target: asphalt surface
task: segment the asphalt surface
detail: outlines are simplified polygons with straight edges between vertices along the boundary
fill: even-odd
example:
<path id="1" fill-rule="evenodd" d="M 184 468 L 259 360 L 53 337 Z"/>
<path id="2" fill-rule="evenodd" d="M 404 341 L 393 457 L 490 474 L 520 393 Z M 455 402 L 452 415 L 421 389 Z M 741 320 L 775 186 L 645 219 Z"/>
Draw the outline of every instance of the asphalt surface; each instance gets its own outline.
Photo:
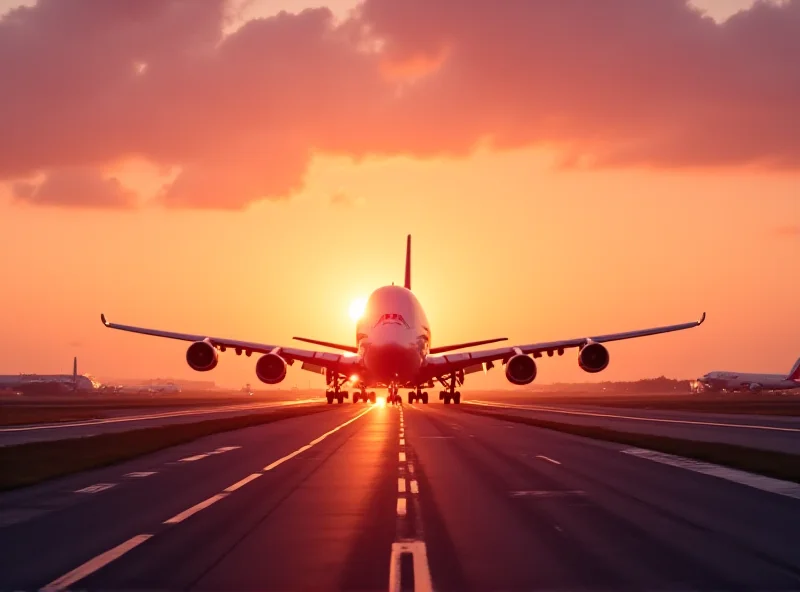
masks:
<path id="1" fill-rule="evenodd" d="M 415 590 L 800 590 L 800 493 L 787 488 L 784 496 L 714 476 L 640 457 L 620 446 L 465 413 L 456 406 L 374 407 L 349 404 L 321 413 L 220 434 L 127 462 L 0 495 L 0 590 L 66 589 L 319 590 L 386 590 L 413 581 Z"/>
<path id="2" fill-rule="evenodd" d="M 800 454 L 800 417 L 732 414 L 714 414 L 702 412 L 651 410 L 636 408 L 596 407 L 577 405 L 544 405 L 518 404 L 505 402 L 472 400 L 469 404 L 482 410 L 517 415 L 550 421 L 580 425 L 594 426 L 626 432 L 647 434 L 699 441 L 728 443 L 754 448 Z"/>
<path id="3" fill-rule="evenodd" d="M 211 419 L 248 415 L 256 411 L 285 408 L 291 406 L 317 404 L 325 400 L 320 398 L 305 398 L 291 401 L 276 401 L 235 404 L 212 407 L 201 407 L 177 409 L 160 409 L 155 405 L 151 408 L 103 411 L 108 417 L 98 419 L 71 421 L 55 423 L 0 427 L 0 447 L 34 442 L 51 441 L 91 436 L 106 433 L 119 432 L 137 429 L 183 423 L 191 423 Z"/>

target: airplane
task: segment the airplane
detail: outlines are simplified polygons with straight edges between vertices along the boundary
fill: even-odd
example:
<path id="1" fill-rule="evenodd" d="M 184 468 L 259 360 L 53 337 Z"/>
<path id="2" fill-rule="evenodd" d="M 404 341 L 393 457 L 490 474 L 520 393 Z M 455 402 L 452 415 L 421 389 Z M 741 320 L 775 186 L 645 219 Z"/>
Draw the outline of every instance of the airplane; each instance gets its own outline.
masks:
<path id="1" fill-rule="evenodd" d="M 98 390 L 100 384 L 90 377 L 78 374 L 77 357 L 73 357 L 73 374 L 53 375 L 24 374 L 0 376 L 0 388 L 6 388 L 41 391 L 76 392 L 92 392 Z"/>
<path id="2" fill-rule="evenodd" d="M 799 358 L 787 375 L 775 374 L 740 373 L 721 371 L 710 372 L 697 380 L 702 390 L 715 391 L 737 391 L 748 390 L 752 392 L 759 392 L 763 390 L 772 390 L 770 391 L 800 389 L 800 360 Z"/>
<path id="3" fill-rule="evenodd" d="M 589 373 L 601 372 L 609 365 L 610 357 L 604 343 L 683 330 L 701 325 L 707 315 L 693 322 L 634 331 L 540 343 L 526 344 L 456 353 L 452 351 L 508 340 L 499 338 L 432 347 L 430 325 L 420 303 L 411 289 L 411 236 L 407 236 L 404 286 L 389 285 L 378 288 L 371 294 L 356 327 L 356 340 L 353 346 L 299 337 L 293 339 L 338 350 L 341 354 L 215 337 L 204 334 L 180 333 L 112 323 L 101 313 L 101 320 L 107 328 L 191 342 L 186 353 L 187 364 L 194 370 L 202 372 L 213 370 L 219 362 L 218 353 L 231 348 L 239 355 L 262 354 L 254 368 L 259 381 L 272 385 L 284 381 L 288 367 L 300 361 L 301 369 L 325 375 L 328 387 L 326 393 L 328 405 L 336 400 L 340 405 L 350 394 L 342 389 L 348 382 L 355 388 L 353 402 L 377 401 L 373 388 L 387 388 L 387 403 L 401 404 L 400 388 L 410 389 L 407 402 L 428 404 L 429 397 L 424 388 L 433 388 L 436 381 L 442 386 L 439 397 L 445 404 L 461 403 L 461 393 L 457 388 L 464 384 L 465 376 L 478 371 L 488 372 L 497 363 L 504 365 L 506 378 L 514 385 L 528 385 L 537 377 L 536 359 L 544 356 L 563 355 L 566 349 L 578 349 L 578 367 Z"/>

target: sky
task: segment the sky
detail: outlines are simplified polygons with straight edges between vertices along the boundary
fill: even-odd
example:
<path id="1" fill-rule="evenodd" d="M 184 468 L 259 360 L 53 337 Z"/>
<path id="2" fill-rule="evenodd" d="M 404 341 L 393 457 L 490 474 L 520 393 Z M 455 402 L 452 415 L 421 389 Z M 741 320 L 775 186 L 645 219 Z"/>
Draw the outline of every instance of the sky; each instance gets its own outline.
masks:
<path id="1" fill-rule="evenodd" d="M 528 343 L 691 321 L 708 312 L 707 324 L 691 331 L 612 344 L 610 368 L 597 376 L 582 373 L 573 354 L 540 361 L 538 382 L 630 380 L 660 375 L 689 379 L 713 370 L 787 372 L 800 353 L 799 279 L 800 233 L 800 2 L 642 0 L 507 2 L 487 0 L 253 0 L 42 0 L 38 3 L 0 0 L 0 80 L 11 81 L 0 96 L 0 323 L 3 333 L 0 373 L 69 371 L 75 354 L 81 371 L 99 376 L 207 379 L 232 387 L 255 382 L 254 360 L 224 353 L 212 373 L 195 374 L 185 363 L 185 343 L 110 331 L 100 324 L 100 313 L 117 322 L 289 346 L 294 335 L 350 344 L 355 339 L 349 305 L 382 284 L 402 281 L 405 234 L 414 235 L 413 286 L 431 321 L 433 345 L 497 337 Z M 324 387 L 323 379 L 294 367 L 281 386 Z M 468 377 L 473 388 L 508 388 L 502 370 Z"/>

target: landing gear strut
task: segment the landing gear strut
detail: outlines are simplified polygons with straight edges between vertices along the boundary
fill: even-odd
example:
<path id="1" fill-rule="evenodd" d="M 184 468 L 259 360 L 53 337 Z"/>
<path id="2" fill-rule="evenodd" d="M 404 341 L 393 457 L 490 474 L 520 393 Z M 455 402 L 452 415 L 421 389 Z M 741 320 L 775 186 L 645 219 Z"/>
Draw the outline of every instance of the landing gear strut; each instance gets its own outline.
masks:
<path id="1" fill-rule="evenodd" d="M 331 405 L 335 399 L 337 403 L 342 404 L 344 399 L 349 398 L 349 392 L 341 390 L 341 386 L 346 382 L 347 378 L 331 372 L 329 371 L 326 376 L 327 381 L 329 388 L 326 392 L 327 403 Z"/>
<path id="2" fill-rule="evenodd" d="M 452 402 L 459 405 L 461 401 L 461 392 L 455 390 L 457 385 L 463 385 L 464 381 L 464 376 L 463 372 L 454 372 L 448 378 L 442 377 L 438 378 L 439 382 L 444 385 L 447 390 L 440 391 L 438 399 L 443 400 L 444 404 L 449 404 Z"/>
<path id="3" fill-rule="evenodd" d="M 389 385 L 388 390 L 387 403 L 397 405 L 402 405 L 402 400 L 399 394 L 399 388 L 395 385 Z"/>

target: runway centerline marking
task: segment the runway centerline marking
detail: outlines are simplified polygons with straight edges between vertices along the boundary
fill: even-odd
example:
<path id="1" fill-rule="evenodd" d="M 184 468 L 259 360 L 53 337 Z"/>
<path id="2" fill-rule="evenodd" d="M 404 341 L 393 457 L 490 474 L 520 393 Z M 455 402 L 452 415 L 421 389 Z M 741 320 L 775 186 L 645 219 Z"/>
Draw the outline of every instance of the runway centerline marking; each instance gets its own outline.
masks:
<path id="1" fill-rule="evenodd" d="M 418 494 L 419 492 L 418 480 L 410 480 L 409 484 L 410 486 L 410 490 L 412 494 Z"/>
<path id="2" fill-rule="evenodd" d="M 561 465 L 561 462 L 558 461 L 543 455 L 536 455 L 536 458 L 538 458 L 557 465 Z"/>
<path id="3" fill-rule="evenodd" d="M 192 462 L 206 458 L 210 455 L 204 453 L 200 454 L 180 459 L 179 458 L 179 462 Z"/>
<path id="4" fill-rule="evenodd" d="M 157 471 L 142 471 L 140 472 L 132 472 L 124 475 L 125 477 L 136 478 L 142 478 L 150 476 L 157 473 Z"/>
<path id="5" fill-rule="evenodd" d="M 405 452 L 400 452 L 399 455 L 399 462 L 406 462 L 406 456 Z"/>
<path id="6" fill-rule="evenodd" d="M 405 498 L 398 498 L 397 501 L 396 512 L 398 516 L 406 516 L 407 512 L 407 502 Z"/>
<path id="7" fill-rule="evenodd" d="M 206 409 L 197 409 L 142 415 L 89 420 L 77 422 L 48 424 L 0 428 L 0 433 L 30 431 L 89 426 L 149 420 L 176 417 L 242 411 L 257 409 L 298 405 L 319 402 L 319 399 L 305 399 L 305 400 L 268 403 L 214 407 Z"/>
<path id="8" fill-rule="evenodd" d="M 405 445 L 405 439 L 401 437 L 400 440 L 400 445 L 403 446 Z"/>
<path id="9" fill-rule="evenodd" d="M 149 534 L 135 536 L 123 543 L 97 556 L 59 578 L 42 588 L 42 592 L 54 592 L 62 590 L 70 586 L 74 583 L 90 575 L 141 544 L 153 536 Z"/>
<path id="10" fill-rule="evenodd" d="M 631 448 L 622 450 L 622 453 L 679 468 L 716 477 L 764 491 L 800 500 L 800 487 L 797 483 L 786 481 L 710 463 L 702 462 L 686 458 L 644 449 Z"/>
<path id="11" fill-rule="evenodd" d="M 761 425 L 701 421 L 643 417 L 609 414 L 535 406 L 526 406 L 510 404 L 497 404 L 489 402 L 471 401 L 474 405 L 492 408 L 503 408 L 527 411 L 539 411 L 571 415 L 629 420 L 650 422 L 705 426 L 760 430 L 800 433 L 800 428 L 791 428 Z"/>
<path id="12" fill-rule="evenodd" d="M 427 556 L 425 543 L 421 540 L 393 542 L 390 559 L 390 571 L 389 592 L 396 592 L 412 589 L 416 592 L 432 592 L 433 588 Z M 401 582 L 401 559 L 403 555 L 412 555 L 413 569 L 413 582 Z"/>
<path id="13" fill-rule="evenodd" d="M 402 478 L 398 478 L 398 492 L 401 493 L 405 493 L 406 489 L 406 481 L 405 479 L 401 477 Z"/>

